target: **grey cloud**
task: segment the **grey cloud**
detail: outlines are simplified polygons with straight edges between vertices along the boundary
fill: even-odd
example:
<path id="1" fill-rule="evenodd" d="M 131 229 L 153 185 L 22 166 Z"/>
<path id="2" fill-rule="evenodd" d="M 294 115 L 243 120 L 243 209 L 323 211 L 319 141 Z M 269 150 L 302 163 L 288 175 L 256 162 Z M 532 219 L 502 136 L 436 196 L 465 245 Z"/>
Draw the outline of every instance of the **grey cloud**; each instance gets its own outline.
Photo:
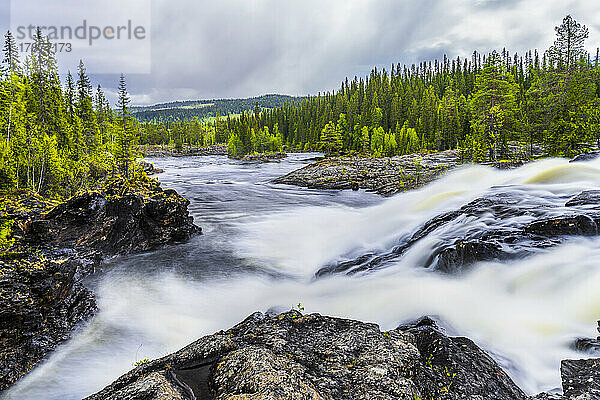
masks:
<path id="1" fill-rule="evenodd" d="M 392 63 L 411 63 L 438 58 L 446 53 L 450 58 L 469 57 L 473 51 L 485 52 L 504 48 L 521 53 L 532 48 L 545 49 L 553 40 L 553 28 L 568 12 L 591 28 L 590 50 L 599 42 L 600 15 L 595 0 L 581 1 L 546 0 L 542 7 L 537 0 L 427 0 L 418 2 L 391 0 L 263 0 L 177 1 L 155 0 L 153 4 L 152 55 L 152 74 L 128 76 L 129 86 L 138 104 L 184 99 L 243 97 L 275 92 L 296 95 L 313 94 L 337 88 L 344 77 L 363 76 L 374 66 L 389 68 Z M 116 77 L 100 77 L 104 86 L 115 87 Z"/>

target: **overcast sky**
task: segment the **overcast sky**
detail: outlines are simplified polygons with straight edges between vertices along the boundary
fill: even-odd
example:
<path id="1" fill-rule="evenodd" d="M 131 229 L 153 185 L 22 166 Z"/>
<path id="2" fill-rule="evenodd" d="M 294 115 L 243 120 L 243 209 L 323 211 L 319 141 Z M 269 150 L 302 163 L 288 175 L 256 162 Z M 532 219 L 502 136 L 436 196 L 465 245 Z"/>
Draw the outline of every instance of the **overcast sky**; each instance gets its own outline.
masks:
<path id="1" fill-rule="evenodd" d="M 445 53 L 451 58 L 469 56 L 474 50 L 485 52 L 505 47 L 512 51 L 522 52 L 533 48 L 546 49 L 554 39 L 554 28 L 568 12 L 590 28 L 589 50 L 600 46 L 600 8 L 596 0 L 304 0 L 141 0 L 151 5 L 151 47 L 150 74 L 127 74 L 129 88 L 135 104 L 150 104 L 174 100 L 247 97 L 270 93 L 305 95 L 336 89 L 345 77 L 364 76 L 375 66 L 389 67 L 391 63 L 411 63 L 438 58 Z M 98 75 L 91 77 L 109 90 L 117 85 L 118 75 Z M 93 15 L 102 12 L 103 0 L 95 0 L 89 11 Z M 63 0 L 46 1 L 66 16 L 70 9 L 58 6 Z"/>

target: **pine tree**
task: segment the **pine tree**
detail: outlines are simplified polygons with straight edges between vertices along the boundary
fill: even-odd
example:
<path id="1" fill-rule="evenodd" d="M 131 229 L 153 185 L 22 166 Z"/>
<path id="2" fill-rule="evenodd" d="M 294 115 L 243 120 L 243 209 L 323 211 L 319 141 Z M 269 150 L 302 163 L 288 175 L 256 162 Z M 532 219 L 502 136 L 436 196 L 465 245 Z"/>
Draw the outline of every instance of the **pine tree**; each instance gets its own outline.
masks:
<path id="1" fill-rule="evenodd" d="M 10 76 L 12 74 L 21 74 L 18 52 L 16 44 L 14 38 L 9 30 L 5 35 L 5 41 L 3 49 L 4 54 L 3 65 L 3 71 L 6 76 Z"/>
<path id="2" fill-rule="evenodd" d="M 584 48 L 584 44 L 589 35 L 589 31 L 587 27 L 578 23 L 568 14 L 563 20 L 561 25 L 555 28 L 557 37 L 553 45 L 548 51 L 549 58 L 557 65 L 559 70 L 565 70 L 570 72 L 581 59 L 587 57 L 587 53 Z"/>
<path id="3" fill-rule="evenodd" d="M 135 150 L 136 146 L 129 107 L 131 101 L 127 89 L 125 77 L 122 73 L 119 82 L 117 109 L 118 107 L 118 125 L 116 146 L 115 153 L 115 158 L 120 169 L 124 174 L 126 179 L 130 179 L 130 172 L 132 165 L 135 160 L 136 156 Z"/>

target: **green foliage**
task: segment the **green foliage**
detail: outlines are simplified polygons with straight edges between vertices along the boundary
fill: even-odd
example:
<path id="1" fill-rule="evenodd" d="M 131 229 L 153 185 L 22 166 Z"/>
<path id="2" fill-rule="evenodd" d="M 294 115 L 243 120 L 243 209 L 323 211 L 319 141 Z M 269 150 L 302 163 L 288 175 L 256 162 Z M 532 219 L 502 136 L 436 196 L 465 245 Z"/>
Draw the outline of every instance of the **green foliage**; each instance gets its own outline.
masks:
<path id="1" fill-rule="evenodd" d="M 10 237 L 12 231 L 12 227 L 14 222 L 13 220 L 1 218 L 0 221 L 0 250 L 3 251 L 10 247 L 13 241 Z"/>
<path id="2" fill-rule="evenodd" d="M 490 150 L 489 159 L 497 160 L 498 154 L 506 155 L 508 140 L 515 139 L 511 135 L 517 109 L 516 96 L 518 88 L 513 78 L 505 69 L 498 54 L 494 52 L 489 57 L 482 70 L 476 77 L 475 91 L 470 102 L 473 116 L 472 125 L 475 140 L 480 143 L 476 144 Z"/>
<path id="3" fill-rule="evenodd" d="M 342 136 L 340 130 L 340 125 L 337 126 L 333 123 L 328 123 L 322 130 L 320 139 L 319 143 L 319 147 L 324 153 L 329 154 L 335 153 L 339 151 L 342 147 Z"/>
<path id="4" fill-rule="evenodd" d="M 57 71 L 55 55 L 49 42 L 38 30 L 31 53 L 21 65 L 11 33 L 6 33 L 0 85 L 0 191 L 6 192 L 23 189 L 47 196 L 68 196 L 83 188 L 92 186 L 109 173 L 117 174 L 122 173 L 127 177 L 133 174 L 136 155 L 137 122 L 128 117 L 128 100 L 124 78 L 121 82 L 118 117 L 112 111 L 99 86 L 94 95 L 84 64 L 80 62 L 75 83 L 71 74 L 67 74 L 66 87 L 62 87 Z"/>
<path id="5" fill-rule="evenodd" d="M 520 56 L 509 54 L 506 50 L 485 56 L 475 53 L 471 59 L 445 59 L 411 66 L 393 65 L 390 71 L 374 69 L 365 79 L 345 80 L 338 91 L 318 95 L 257 112 L 243 114 L 238 118 L 228 118 L 219 125 L 227 137 L 236 133 L 242 142 L 241 154 L 251 152 L 244 140 L 245 134 L 267 128 L 271 131 L 278 125 L 284 147 L 292 149 L 319 149 L 327 153 L 359 152 L 373 156 L 401 155 L 424 151 L 439 151 L 459 148 L 465 160 L 482 161 L 530 157 L 534 147 L 542 147 L 548 154 L 568 156 L 598 144 L 600 137 L 597 107 L 600 96 L 600 70 L 597 63 L 590 63 L 582 46 L 588 35 L 586 28 L 567 16 L 556 30 L 557 36 L 553 46 L 542 58 L 537 51 L 530 51 Z"/>
<path id="6" fill-rule="evenodd" d="M 133 366 L 138 367 L 148 363 L 150 360 L 146 358 L 145 359 L 139 360 L 134 363 L 133 362 Z"/>

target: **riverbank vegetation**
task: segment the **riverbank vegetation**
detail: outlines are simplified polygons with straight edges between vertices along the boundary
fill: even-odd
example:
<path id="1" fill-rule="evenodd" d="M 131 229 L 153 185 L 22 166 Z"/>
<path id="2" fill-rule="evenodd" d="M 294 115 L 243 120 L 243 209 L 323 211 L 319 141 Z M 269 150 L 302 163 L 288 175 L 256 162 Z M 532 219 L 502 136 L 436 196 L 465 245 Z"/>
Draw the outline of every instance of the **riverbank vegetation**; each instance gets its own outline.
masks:
<path id="1" fill-rule="evenodd" d="M 110 174 L 131 178 L 139 172 L 135 164 L 138 145 L 167 146 L 177 149 L 226 144 L 229 156 L 236 157 L 257 153 L 278 153 L 284 150 L 319 150 L 331 154 L 359 154 L 376 157 L 459 149 L 464 160 L 479 161 L 530 157 L 540 146 L 549 156 L 568 156 L 600 146 L 600 73 L 598 54 L 592 59 L 584 48 L 588 29 L 568 16 L 556 30 L 556 40 L 553 46 L 541 55 L 536 51 L 514 56 L 505 50 L 484 56 L 474 52 L 472 58 L 426 62 L 411 67 L 396 65 L 390 71 L 374 69 L 365 79 L 345 80 L 339 90 L 271 108 L 262 108 L 257 104 L 254 109 L 235 116 L 217 117 L 210 121 L 197 119 L 159 122 L 140 122 L 132 117 L 125 81 L 121 78 L 118 104 L 112 109 L 99 86 L 93 89 L 83 63 L 79 64 L 75 78 L 68 74 L 63 84 L 59 78 L 55 58 L 48 40 L 38 33 L 31 54 L 21 61 L 11 32 L 6 34 L 0 84 L 0 191 L 24 189 L 45 195 L 68 196 Z"/>
<path id="2" fill-rule="evenodd" d="M 63 87 L 56 66 L 56 59 L 49 41 L 38 30 L 31 54 L 20 61 L 15 41 L 10 32 L 5 35 L 4 54 L 0 84 L 0 129 L 2 136 L 0 143 L 0 191 L 24 190 L 48 196 L 65 197 L 94 184 L 108 175 L 121 175 L 127 179 L 135 177 L 138 172 L 136 165 L 138 134 L 135 121 L 130 116 L 129 105 L 130 101 L 123 75 L 119 84 L 119 95 L 116 110 L 111 108 L 100 86 L 94 91 L 83 62 L 79 64 L 75 78 L 69 72 Z"/>

